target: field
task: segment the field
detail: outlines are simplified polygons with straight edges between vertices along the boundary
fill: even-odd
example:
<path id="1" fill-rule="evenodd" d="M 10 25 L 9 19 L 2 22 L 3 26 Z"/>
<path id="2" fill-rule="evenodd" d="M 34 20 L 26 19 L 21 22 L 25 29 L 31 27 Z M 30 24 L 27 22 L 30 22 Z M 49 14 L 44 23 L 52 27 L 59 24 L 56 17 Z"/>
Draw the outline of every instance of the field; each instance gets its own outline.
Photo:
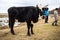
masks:
<path id="1" fill-rule="evenodd" d="M 38 22 L 34 24 L 34 28 L 33 29 L 35 34 L 30 36 L 25 35 L 27 34 L 27 28 L 26 23 L 21 23 L 18 27 L 14 27 L 14 32 L 15 30 L 16 35 L 12 35 L 10 32 L 10 31 L 9 27 L 1 27 L 0 25 L 0 40 L 60 40 L 60 15 L 59 17 L 58 26 L 53 26 L 51 25 L 54 19 L 52 16 L 52 14 L 49 18 L 49 22 L 48 23 L 44 23 L 44 20 L 43 19 L 39 19 L 39 21 Z"/>

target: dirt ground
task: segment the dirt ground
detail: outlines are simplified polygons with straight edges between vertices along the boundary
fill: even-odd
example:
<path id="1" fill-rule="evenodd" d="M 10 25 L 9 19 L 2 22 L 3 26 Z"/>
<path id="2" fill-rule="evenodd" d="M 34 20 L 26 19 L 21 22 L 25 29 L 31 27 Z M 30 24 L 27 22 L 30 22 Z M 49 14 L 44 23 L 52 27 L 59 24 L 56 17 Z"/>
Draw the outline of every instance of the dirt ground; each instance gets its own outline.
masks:
<path id="1" fill-rule="evenodd" d="M 27 36 L 27 28 L 26 23 L 21 23 L 18 27 L 14 27 L 14 32 L 15 30 L 16 35 L 12 35 L 10 32 L 10 31 L 9 27 L 5 28 L 4 27 L 0 27 L 0 40 L 60 40 L 60 15 L 59 17 L 58 26 L 53 26 L 51 25 L 54 19 L 52 15 L 49 17 L 49 22 L 48 23 L 44 23 L 44 20 L 43 19 L 39 19 L 39 21 L 38 22 L 34 24 L 34 28 L 33 29 L 35 34 L 30 36 Z M 2 29 L 1 30 L 1 28 L 2 28 Z M 4 28 L 4 29 L 3 30 L 3 28 Z"/>

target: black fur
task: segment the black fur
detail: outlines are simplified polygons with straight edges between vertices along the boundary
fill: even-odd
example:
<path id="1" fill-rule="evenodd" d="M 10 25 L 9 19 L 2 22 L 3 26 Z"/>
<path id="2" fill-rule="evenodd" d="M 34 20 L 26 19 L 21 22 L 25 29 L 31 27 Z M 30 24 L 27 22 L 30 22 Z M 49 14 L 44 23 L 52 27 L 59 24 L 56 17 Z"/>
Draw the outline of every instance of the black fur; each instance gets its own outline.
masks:
<path id="1" fill-rule="evenodd" d="M 27 7 L 10 7 L 8 10 L 9 22 L 9 26 L 11 29 L 11 33 L 14 34 L 15 34 L 13 29 L 15 20 L 16 18 L 18 21 L 19 22 L 26 22 L 27 24 L 28 31 L 27 33 L 30 37 L 30 33 L 29 31 L 31 28 L 31 34 L 35 34 L 33 32 L 33 24 L 30 22 L 33 21 L 34 23 L 38 22 L 39 12 L 42 16 L 42 11 L 37 7 L 39 6 L 36 7 L 31 6 Z"/>

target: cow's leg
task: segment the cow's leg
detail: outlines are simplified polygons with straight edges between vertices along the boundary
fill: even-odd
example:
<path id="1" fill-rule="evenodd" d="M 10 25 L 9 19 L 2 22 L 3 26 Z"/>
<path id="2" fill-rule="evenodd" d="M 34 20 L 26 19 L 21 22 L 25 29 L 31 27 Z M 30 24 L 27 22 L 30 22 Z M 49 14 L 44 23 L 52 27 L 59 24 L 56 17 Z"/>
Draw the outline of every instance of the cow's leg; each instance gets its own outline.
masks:
<path id="1" fill-rule="evenodd" d="M 27 26 L 28 30 L 27 35 L 30 36 L 30 31 L 31 25 L 30 27 L 30 22 L 27 22 Z"/>
<path id="2" fill-rule="evenodd" d="M 13 29 L 15 20 L 13 18 L 9 18 L 9 26 L 11 30 L 11 32 L 14 36 L 15 34 Z"/>
<path id="3" fill-rule="evenodd" d="M 31 26 L 31 34 L 34 34 L 33 29 L 33 24 L 29 25 Z"/>

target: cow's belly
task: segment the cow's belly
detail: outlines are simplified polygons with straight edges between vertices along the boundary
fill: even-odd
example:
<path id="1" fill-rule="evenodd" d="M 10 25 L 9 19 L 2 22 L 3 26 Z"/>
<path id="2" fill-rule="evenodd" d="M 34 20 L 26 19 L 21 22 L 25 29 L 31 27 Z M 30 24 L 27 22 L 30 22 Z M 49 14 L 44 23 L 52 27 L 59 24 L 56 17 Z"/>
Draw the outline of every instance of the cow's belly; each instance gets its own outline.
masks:
<path id="1" fill-rule="evenodd" d="M 18 22 L 25 22 L 26 19 L 24 18 L 18 18 Z"/>

